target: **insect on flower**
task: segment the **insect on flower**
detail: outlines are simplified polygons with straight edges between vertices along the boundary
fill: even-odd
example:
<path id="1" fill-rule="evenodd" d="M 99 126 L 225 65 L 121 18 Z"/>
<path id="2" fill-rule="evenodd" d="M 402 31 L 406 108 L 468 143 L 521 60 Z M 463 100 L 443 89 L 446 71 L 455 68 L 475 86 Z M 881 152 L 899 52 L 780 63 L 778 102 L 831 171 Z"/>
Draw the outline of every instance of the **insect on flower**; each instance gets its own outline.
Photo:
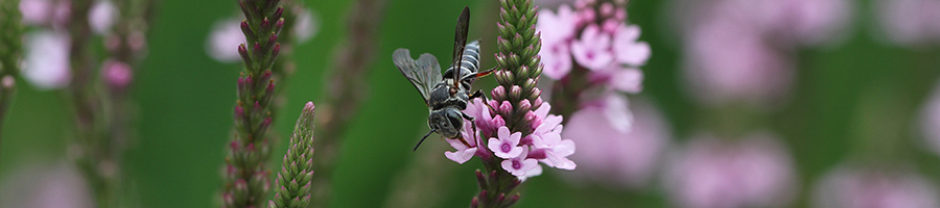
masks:
<path id="1" fill-rule="evenodd" d="M 414 85 L 421 95 L 429 109 L 428 123 L 430 130 L 418 143 L 413 150 L 417 149 L 430 134 L 435 132 L 447 138 L 457 138 L 463 126 L 464 119 L 472 121 L 472 117 L 462 112 L 466 107 L 470 99 L 485 96 L 480 89 L 471 93 L 470 89 L 472 82 L 479 78 L 490 74 L 492 70 L 479 72 L 479 53 L 480 47 L 478 41 L 467 42 L 469 15 L 469 8 L 465 7 L 457 22 L 452 65 L 441 75 L 440 66 L 435 56 L 427 53 L 421 54 L 417 61 L 412 58 L 408 49 L 398 48 L 393 55 L 393 62 L 406 78 Z"/>

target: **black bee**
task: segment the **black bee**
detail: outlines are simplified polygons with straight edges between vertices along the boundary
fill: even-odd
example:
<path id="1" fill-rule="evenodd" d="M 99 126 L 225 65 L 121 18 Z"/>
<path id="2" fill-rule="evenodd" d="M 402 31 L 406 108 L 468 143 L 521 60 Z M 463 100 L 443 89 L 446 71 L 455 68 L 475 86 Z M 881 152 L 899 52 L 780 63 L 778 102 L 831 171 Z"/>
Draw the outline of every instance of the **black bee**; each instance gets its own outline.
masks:
<path id="1" fill-rule="evenodd" d="M 430 130 L 418 143 L 413 150 L 417 149 L 430 134 L 435 132 L 447 138 L 457 138 L 463 126 L 464 119 L 473 121 L 473 118 L 461 111 L 466 109 L 468 103 L 471 99 L 483 96 L 482 91 L 470 92 L 471 83 L 478 78 L 491 74 L 492 70 L 478 72 L 479 66 L 479 51 L 480 47 L 478 41 L 474 41 L 467 44 L 467 40 L 469 17 L 469 8 L 465 7 L 458 20 L 456 28 L 455 43 L 453 53 L 453 61 L 450 67 L 442 75 L 440 66 L 435 56 L 427 53 L 421 54 L 417 61 L 412 58 L 408 49 L 398 48 L 393 55 L 393 62 L 402 73 L 419 91 L 430 111 L 428 123 Z"/>

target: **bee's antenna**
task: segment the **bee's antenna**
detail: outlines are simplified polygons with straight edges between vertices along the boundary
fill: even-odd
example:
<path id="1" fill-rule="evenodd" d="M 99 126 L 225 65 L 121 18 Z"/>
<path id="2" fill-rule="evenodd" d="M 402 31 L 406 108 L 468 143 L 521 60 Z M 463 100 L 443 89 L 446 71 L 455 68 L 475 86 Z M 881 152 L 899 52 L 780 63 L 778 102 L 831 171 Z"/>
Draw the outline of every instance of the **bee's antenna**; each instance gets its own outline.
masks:
<path id="1" fill-rule="evenodd" d="M 426 141 L 424 140 L 433 133 L 436 131 L 433 129 L 431 130 L 427 133 L 427 134 L 422 137 L 422 138 L 413 149 L 413 152 L 417 150 L 419 146 L 424 142 L 422 141 Z"/>

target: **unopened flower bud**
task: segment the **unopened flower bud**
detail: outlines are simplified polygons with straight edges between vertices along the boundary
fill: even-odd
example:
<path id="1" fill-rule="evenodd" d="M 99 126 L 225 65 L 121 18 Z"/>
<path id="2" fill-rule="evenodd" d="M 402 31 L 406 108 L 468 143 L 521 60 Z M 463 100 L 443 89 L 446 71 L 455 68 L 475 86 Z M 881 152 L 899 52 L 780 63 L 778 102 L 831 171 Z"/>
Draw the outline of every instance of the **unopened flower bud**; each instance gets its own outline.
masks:
<path id="1" fill-rule="evenodd" d="M 521 87 L 517 85 L 513 85 L 511 88 L 509 93 L 510 99 L 516 99 L 514 100 L 521 99 L 522 89 Z"/>

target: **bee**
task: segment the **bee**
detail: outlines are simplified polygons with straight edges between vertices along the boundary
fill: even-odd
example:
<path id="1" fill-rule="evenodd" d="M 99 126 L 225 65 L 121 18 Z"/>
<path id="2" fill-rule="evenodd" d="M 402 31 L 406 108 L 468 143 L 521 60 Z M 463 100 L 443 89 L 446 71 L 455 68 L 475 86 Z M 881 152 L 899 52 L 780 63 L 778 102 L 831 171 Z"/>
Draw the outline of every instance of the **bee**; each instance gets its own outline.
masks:
<path id="1" fill-rule="evenodd" d="M 454 44 L 452 64 L 442 75 L 440 65 L 435 56 L 427 53 L 421 54 L 417 60 L 413 60 L 408 49 L 400 48 L 393 52 L 393 62 L 401 72 L 416 88 L 424 100 L 426 105 L 429 109 L 428 125 L 431 130 L 423 136 L 413 150 L 417 149 L 427 137 L 434 133 L 439 134 L 447 138 L 457 138 L 463 126 L 464 119 L 471 121 L 474 119 L 462 111 L 466 109 L 468 102 L 472 99 L 484 96 L 481 89 L 471 93 L 471 85 L 475 80 L 490 74 L 494 70 L 479 71 L 479 41 L 473 41 L 468 44 L 467 40 L 469 17 L 469 8 L 465 7 L 458 19 Z"/>

